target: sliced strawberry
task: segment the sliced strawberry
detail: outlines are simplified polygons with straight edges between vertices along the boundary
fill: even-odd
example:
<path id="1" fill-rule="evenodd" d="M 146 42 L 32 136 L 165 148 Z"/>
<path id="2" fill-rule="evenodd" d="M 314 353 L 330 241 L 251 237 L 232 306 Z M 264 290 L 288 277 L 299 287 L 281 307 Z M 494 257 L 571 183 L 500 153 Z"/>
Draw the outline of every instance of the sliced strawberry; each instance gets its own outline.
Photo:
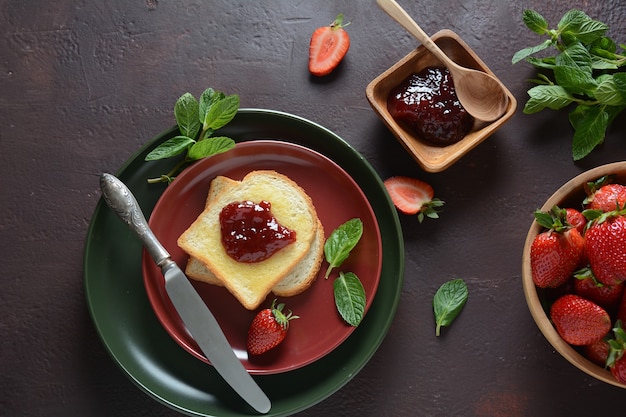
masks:
<path id="1" fill-rule="evenodd" d="M 402 176 L 394 176 L 383 182 L 396 208 L 406 214 L 418 214 L 418 220 L 421 222 L 425 216 L 433 218 L 438 218 L 438 208 L 442 207 L 444 202 L 438 199 L 434 198 L 434 190 L 428 183 L 414 178 Z"/>
<path id="2" fill-rule="evenodd" d="M 350 46 L 350 38 L 347 32 L 343 28 L 350 23 L 343 25 L 343 14 L 339 14 L 335 20 L 330 26 L 326 26 L 316 29 L 312 35 L 309 48 L 309 71 L 316 76 L 325 76 L 332 72 L 344 58 Z"/>
<path id="3" fill-rule="evenodd" d="M 611 321 L 610 317 L 606 311 L 596 304 L 577 295 L 570 294 L 562 297 L 556 300 L 551 307 L 550 312 L 551 319 L 558 333 L 564 341 L 572 345 L 581 346 L 592 344 L 605 337 L 611 329 Z"/>

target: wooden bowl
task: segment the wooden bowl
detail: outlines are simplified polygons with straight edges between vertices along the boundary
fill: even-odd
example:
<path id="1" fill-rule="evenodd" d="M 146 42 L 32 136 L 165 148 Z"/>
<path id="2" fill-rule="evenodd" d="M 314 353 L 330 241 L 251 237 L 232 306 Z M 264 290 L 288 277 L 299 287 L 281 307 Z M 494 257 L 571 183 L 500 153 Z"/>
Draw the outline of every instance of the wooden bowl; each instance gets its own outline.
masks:
<path id="1" fill-rule="evenodd" d="M 509 99 L 509 103 L 505 114 L 491 123 L 477 122 L 472 131 L 457 143 L 443 147 L 431 145 L 419 137 L 413 132 L 394 120 L 387 109 L 387 99 L 391 90 L 397 86 L 412 73 L 416 73 L 429 66 L 436 66 L 443 67 L 443 64 L 421 45 L 371 82 L 366 89 L 366 95 L 373 109 L 402 144 L 409 153 L 413 156 L 423 169 L 429 172 L 439 172 L 446 169 L 465 154 L 492 134 L 499 128 L 514 114 L 517 103 L 510 91 L 503 86 Z M 480 58 L 452 31 L 445 29 L 436 33 L 432 38 L 443 51 L 454 61 L 463 66 L 483 71 L 496 77 Z"/>
<path id="2" fill-rule="evenodd" d="M 626 389 L 626 384 L 618 383 L 609 371 L 589 361 L 574 348 L 562 339 L 553 326 L 549 318 L 549 301 L 545 290 L 539 289 L 535 286 L 532 277 L 530 263 L 530 247 L 533 240 L 542 230 L 537 222 L 533 221 L 528 233 L 523 250 L 522 277 L 525 297 L 532 316 L 540 330 L 552 346 L 568 361 L 587 374 L 599 380 Z M 580 174 L 563 185 L 549 198 L 541 208 L 542 212 L 550 210 L 555 204 L 562 208 L 570 207 L 581 208 L 581 204 L 586 195 L 583 187 L 585 183 L 594 181 L 605 175 L 611 174 L 616 175 L 616 182 L 626 185 L 626 161 L 622 161 L 600 166 Z"/>

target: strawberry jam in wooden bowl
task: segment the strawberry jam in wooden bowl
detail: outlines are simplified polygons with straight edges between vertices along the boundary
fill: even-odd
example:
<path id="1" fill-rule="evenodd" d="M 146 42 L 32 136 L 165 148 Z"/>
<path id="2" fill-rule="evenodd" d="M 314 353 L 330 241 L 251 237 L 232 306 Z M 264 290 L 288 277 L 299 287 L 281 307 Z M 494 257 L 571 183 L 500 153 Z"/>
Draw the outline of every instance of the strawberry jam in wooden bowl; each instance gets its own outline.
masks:
<path id="1" fill-rule="evenodd" d="M 532 316 L 540 330 L 552 346 L 569 362 L 587 374 L 599 380 L 626 389 L 626 384 L 618 382 L 610 371 L 588 359 L 584 354 L 585 348 L 581 346 L 572 346 L 563 340 L 553 325 L 550 319 L 550 306 L 558 297 L 572 290 L 567 288 L 545 289 L 536 287 L 532 277 L 530 255 L 530 249 L 534 239 L 543 229 L 537 222 L 533 221 L 527 235 L 523 251 L 522 270 L 522 278 L 525 297 Z M 614 175 L 614 183 L 626 184 L 626 161 L 622 161 L 600 166 L 582 173 L 566 183 L 550 196 L 540 209 L 543 212 L 547 212 L 555 205 L 564 208 L 570 207 L 581 210 L 586 193 L 584 187 L 586 183 L 593 182 L 606 175 Z M 612 325 L 616 319 L 612 313 Z"/>
<path id="2" fill-rule="evenodd" d="M 517 103 L 513 95 L 504 85 L 502 86 L 508 98 L 508 106 L 504 114 L 498 119 L 489 123 L 476 121 L 472 129 L 459 140 L 446 146 L 434 143 L 420 136 L 409 125 L 393 118 L 388 108 L 388 99 L 391 92 L 399 86 L 413 74 L 417 74 L 429 67 L 444 68 L 443 64 L 421 45 L 370 82 L 366 89 L 366 95 L 371 106 L 387 127 L 414 158 L 423 169 L 429 172 L 442 172 L 500 128 L 515 112 Z M 461 65 L 495 75 L 467 44 L 463 42 L 457 34 L 452 31 L 446 29 L 438 32 L 431 37 L 437 44 L 452 60 Z"/>

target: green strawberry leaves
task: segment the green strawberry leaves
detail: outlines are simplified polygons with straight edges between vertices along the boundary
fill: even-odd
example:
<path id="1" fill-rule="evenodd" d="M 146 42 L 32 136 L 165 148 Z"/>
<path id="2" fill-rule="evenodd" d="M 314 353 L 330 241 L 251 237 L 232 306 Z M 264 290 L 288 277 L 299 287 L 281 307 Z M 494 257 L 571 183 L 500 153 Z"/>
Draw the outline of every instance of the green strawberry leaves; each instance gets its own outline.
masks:
<path id="1" fill-rule="evenodd" d="M 513 64 L 524 60 L 547 73 L 538 74 L 537 79 L 531 80 L 538 85 L 528 90 L 529 97 L 523 109 L 524 114 L 533 114 L 545 109 L 560 110 L 572 105 L 573 109 L 569 114 L 569 120 L 574 130 L 572 141 L 572 159 L 577 160 L 583 159 L 604 141 L 607 128 L 617 115 L 626 108 L 626 73 L 616 71 L 626 64 L 626 54 L 618 53 L 616 43 L 605 35 L 609 27 L 605 23 L 594 20 L 580 10 L 573 9 L 567 12 L 561 19 L 555 29 L 550 29 L 544 17 L 534 10 L 524 10 L 522 17 L 524 24 L 532 31 L 548 38 L 537 45 L 525 48 L 515 53 L 512 59 Z M 549 49 L 554 50 L 554 54 L 540 58 L 532 57 L 537 53 Z M 619 45 L 622 50 L 626 49 L 625 45 Z"/>
<path id="2" fill-rule="evenodd" d="M 174 108 L 174 114 L 180 134 L 162 143 L 146 155 L 145 161 L 152 161 L 174 157 L 186 152 L 185 156 L 169 173 L 148 180 L 149 183 L 170 182 L 183 170 L 185 166 L 198 160 L 227 151 L 235 147 L 235 143 L 233 139 L 224 136 L 212 137 L 213 133 L 220 128 L 228 124 L 235 116 L 238 110 L 240 102 L 238 94 L 226 96 L 224 93 L 208 88 L 201 94 L 199 102 L 191 93 L 184 93 L 176 102 Z"/>

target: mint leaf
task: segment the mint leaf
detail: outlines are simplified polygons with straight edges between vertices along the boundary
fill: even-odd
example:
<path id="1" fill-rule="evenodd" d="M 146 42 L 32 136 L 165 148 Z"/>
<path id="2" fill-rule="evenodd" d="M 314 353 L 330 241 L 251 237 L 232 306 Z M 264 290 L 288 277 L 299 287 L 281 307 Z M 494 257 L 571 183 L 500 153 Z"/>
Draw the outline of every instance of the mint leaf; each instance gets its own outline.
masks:
<path id="1" fill-rule="evenodd" d="M 200 95 L 199 106 L 199 121 L 203 123 L 209 110 L 213 104 L 225 98 L 225 94 L 221 92 L 213 90 L 212 88 L 208 88 Z"/>
<path id="2" fill-rule="evenodd" d="M 216 130 L 228 124 L 235 116 L 239 107 L 240 100 L 238 95 L 231 95 L 225 97 L 222 99 L 212 103 L 207 112 L 203 122 L 204 129 L 209 129 Z"/>
<path id="3" fill-rule="evenodd" d="M 524 114 L 530 114 L 538 112 L 547 107 L 554 110 L 560 109 L 568 105 L 574 101 L 574 96 L 562 87 L 558 85 L 542 85 L 531 88 L 528 92 L 530 98 L 527 102 L 523 110 Z"/>
<path id="4" fill-rule="evenodd" d="M 617 106 L 626 105 L 626 90 L 622 91 L 619 84 L 615 79 L 615 76 L 606 76 L 598 86 L 595 92 L 595 97 L 598 101 L 601 104 L 613 106 Z M 621 74 L 614 74 L 617 75 L 626 75 L 623 73 Z M 624 85 L 621 86 L 623 89 Z"/>
<path id="5" fill-rule="evenodd" d="M 542 35 L 548 32 L 548 23 L 542 15 L 535 11 L 530 9 L 523 10 L 522 19 L 523 21 L 529 29 L 538 34 Z"/>
<path id="6" fill-rule="evenodd" d="M 600 39 L 608 29 L 607 25 L 601 22 L 592 19 L 582 11 L 574 9 L 567 12 L 560 21 L 557 27 L 562 33 L 566 33 L 577 38 L 582 42 L 587 43 L 591 43 L 598 39 Z"/>
<path id="7" fill-rule="evenodd" d="M 145 161 L 150 161 L 168 158 L 178 155 L 185 151 L 188 148 L 196 142 L 192 139 L 186 136 L 176 136 L 169 139 L 161 144 L 146 155 Z"/>
<path id="8" fill-rule="evenodd" d="M 329 264 L 324 278 L 328 278 L 332 269 L 341 265 L 349 255 L 352 250 L 358 243 L 363 233 L 363 226 L 362 221 L 358 218 L 353 218 L 344 223 L 334 230 L 327 239 L 324 245 L 324 251 L 326 260 Z"/>
<path id="9" fill-rule="evenodd" d="M 579 105 L 577 110 L 577 115 L 583 116 L 576 122 L 576 129 L 573 137 L 572 150 L 573 159 L 576 161 L 581 159 L 588 155 L 596 146 L 603 142 L 608 124 L 609 116 L 604 107 Z"/>
<path id="10" fill-rule="evenodd" d="M 436 336 L 440 335 L 441 326 L 449 326 L 458 315 L 464 306 L 468 298 L 468 289 L 464 281 L 460 279 L 454 279 L 443 284 L 437 291 L 433 299 L 433 307 L 436 325 Z"/>
<path id="11" fill-rule="evenodd" d="M 225 152 L 235 147 L 235 143 L 233 139 L 223 136 L 218 137 L 212 137 L 196 143 L 189 149 L 187 156 L 189 160 L 198 160 L 210 156 Z"/>
<path id="12" fill-rule="evenodd" d="M 366 302 L 366 294 L 363 285 L 357 276 L 351 272 L 344 273 L 340 272 L 339 276 L 333 281 L 333 288 L 336 307 L 341 316 L 346 322 L 352 326 L 358 326 L 363 319 Z"/>
<path id="13" fill-rule="evenodd" d="M 179 98 L 175 104 L 174 111 L 175 118 L 181 135 L 191 138 L 195 138 L 200 129 L 200 123 L 198 109 L 198 101 L 189 93 L 185 93 Z"/>
<path id="14" fill-rule="evenodd" d="M 515 53 L 512 59 L 512 63 L 514 64 L 530 56 L 531 55 L 546 49 L 552 45 L 552 41 L 549 39 L 538 45 L 530 47 L 525 48 Z"/>

